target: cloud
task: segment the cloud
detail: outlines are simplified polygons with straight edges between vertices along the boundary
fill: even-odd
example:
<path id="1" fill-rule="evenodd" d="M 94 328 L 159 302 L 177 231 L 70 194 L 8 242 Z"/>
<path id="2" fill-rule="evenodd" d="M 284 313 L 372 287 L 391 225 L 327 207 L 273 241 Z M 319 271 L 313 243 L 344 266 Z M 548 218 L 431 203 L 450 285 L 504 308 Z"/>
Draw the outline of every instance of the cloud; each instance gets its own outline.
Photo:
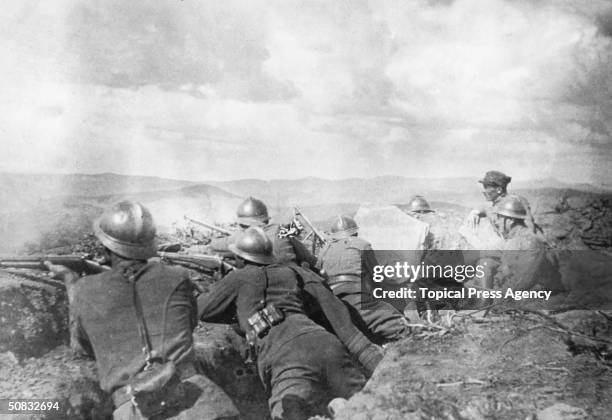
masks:
<path id="1" fill-rule="evenodd" d="M 230 97 L 258 101 L 287 99 L 293 95 L 292 86 L 276 82 L 261 71 L 261 65 L 269 56 L 264 44 L 265 28 L 265 9 L 260 2 L 248 2 L 229 1 L 223 2 L 127 2 L 119 0 L 103 2 L 80 2 L 69 12 L 67 19 L 67 48 L 76 53 L 79 58 L 78 73 L 74 75 L 82 82 L 118 87 L 138 87 L 148 85 L 157 85 L 171 90 L 185 84 L 200 85 L 213 84 L 220 93 Z"/>
<path id="2" fill-rule="evenodd" d="M 0 101 L 0 134 L 6 146 L 0 170 L 20 170 L 103 172 L 110 171 L 195 179 L 282 178 L 306 176 L 343 177 L 389 174 L 408 175 L 465 176 L 497 166 L 522 178 L 555 176 L 567 180 L 599 181 L 612 175 L 603 169 L 612 157 L 612 39 L 610 35 L 612 9 L 607 1 L 576 2 L 568 0 L 468 0 L 292 1 L 204 1 L 128 2 L 113 0 L 104 2 L 19 3 L 0 11 L 2 66 L 6 76 L 0 85 L 5 93 Z"/>

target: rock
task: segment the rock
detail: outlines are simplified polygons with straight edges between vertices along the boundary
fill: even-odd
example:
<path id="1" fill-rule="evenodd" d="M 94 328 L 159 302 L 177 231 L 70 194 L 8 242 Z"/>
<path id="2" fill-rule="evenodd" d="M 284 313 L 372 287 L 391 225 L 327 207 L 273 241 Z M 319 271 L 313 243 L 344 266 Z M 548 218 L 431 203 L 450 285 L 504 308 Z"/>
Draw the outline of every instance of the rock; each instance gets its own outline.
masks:
<path id="1" fill-rule="evenodd" d="M 255 365 L 245 365 L 242 356 L 246 350 L 244 341 L 231 327 L 211 324 L 204 324 L 194 334 L 194 345 L 197 359 L 205 374 L 225 391 L 232 399 L 241 413 L 243 419 L 269 419 L 267 399 Z"/>
<path id="2" fill-rule="evenodd" d="M 334 418 L 335 418 L 342 409 L 344 409 L 348 401 L 346 399 L 342 398 L 334 398 L 328 405 L 328 410 L 333 419 Z"/>
<path id="3" fill-rule="evenodd" d="M 538 412 L 537 417 L 538 420 L 579 420 L 588 418 L 586 411 L 580 408 L 574 407 L 564 403 L 557 403 Z"/>
<path id="4" fill-rule="evenodd" d="M 0 352 L 11 351 L 18 360 L 34 356 L 40 356 L 57 346 L 68 342 L 68 308 L 66 294 L 62 283 L 51 279 L 38 271 L 0 270 L 0 312 L 2 316 L 0 320 Z"/>
<path id="5" fill-rule="evenodd" d="M 12 352 L 8 351 L 9 352 L 0 353 L 0 367 L 4 366 L 11 367 L 16 366 L 20 363 L 16 356 Z"/>

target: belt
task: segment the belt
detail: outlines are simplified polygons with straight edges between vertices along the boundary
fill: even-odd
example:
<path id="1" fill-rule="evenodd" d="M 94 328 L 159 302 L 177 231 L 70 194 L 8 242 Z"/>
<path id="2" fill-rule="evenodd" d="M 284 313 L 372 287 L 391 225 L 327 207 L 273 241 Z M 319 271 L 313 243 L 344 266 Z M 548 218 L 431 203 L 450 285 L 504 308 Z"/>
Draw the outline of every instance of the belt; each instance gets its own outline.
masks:
<path id="1" fill-rule="evenodd" d="M 336 275 L 329 278 L 329 285 L 332 290 L 338 287 L 343 284 L 348 283 L 361 283 L 361 277 L 355 274 L 339 274 L 341 275 Z"/>
<path id="2" fill-rule="evenodd" d="M 181 381 L 185 380 L 195 375 L 199 374 L 193 362 L 189 361 L 190 362 L 182 362 L 176 366 L 178 375 Z M 131 400 L 131 395 L 127 391 L 127 385 L 115 390 L 112 394 L 112 399 L 116 409 L 123 404 Z"/>

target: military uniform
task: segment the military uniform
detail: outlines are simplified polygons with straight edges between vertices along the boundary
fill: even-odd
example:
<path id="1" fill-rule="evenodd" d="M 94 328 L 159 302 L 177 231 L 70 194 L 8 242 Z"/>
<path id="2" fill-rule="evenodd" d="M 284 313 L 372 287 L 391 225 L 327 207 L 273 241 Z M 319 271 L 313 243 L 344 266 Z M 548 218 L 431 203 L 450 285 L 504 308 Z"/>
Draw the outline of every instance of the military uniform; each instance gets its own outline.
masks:
<path id="1" fill-rule="evenodd" d="M 295 238 L 290 238 L 286 237 L 282 238 L 278 236 L 280 229 L 280 224 L 268 224 L 261 226 L 268 238 L 272 241 L 274 253 L 279 262 L 295 262 L 300 265 L 307 262 L 313 268 L 316 263 L 316 259 L 306 248 L 300 241 Z M 229 245 L 235 243 L 243 231 L 241 230 L 233 233 L 232 235 L 214 239 L 209 245 L 211 252 L 222 255 L 231 255 Z"/>
<path id="2" fill-rule="evenodd" d="M 266 266 L 248 265 L 227 275 L 222 281 L 216 284 L 211 292 L 198 298 L 199 317 L 202 321 L 231 323 L 235 316 L 243 333 L 252 331 L 247 319 L 267 304 L 272 304 L 284 314 L 284 320 L 279 324 L 272 326 L 266 336 L 256 339 L 258 371 L 263 383 L 271 393 L 269 404 L 273 418 L 305 419 L 314 414 L 323 414 L 322 406 L 334 397 L 347 398 L 362 388 L 365 383 L 365 376 L 354 365 L 346 349 L 371 373 L 382 357 L 380 350 L 366 339 L 352 323 L 347 310 L 321 282 L 315 274 L 295 265 L 273 264 Z M 321 308 L 338 338 L 310 319 L 317 308 Z"/>
<path id="3" fill-rule="evenodd" d="M 390 304 L 373 298 L 362 290 L 362 255 L 373 259 L 364 261 L 364 267 L 371 272 L 376 263 L 371 252 L 363 253 L 372 250 L 371 245 L 363 239 L 356 236 L 331 239 L 329 243 L 322 249 L 316 267 L 323 269 L 328 277 L 330 286 L 335 295 L 351 306 L 358 314 L 360 318 L 358 325 L 363 324 L 367 329 L 368 336 L 376 342 L 395 340 L 401 337 L 404 333 L 408 332 L 407 321 L 403 314 Z"/>
<path id="4" fill-rule="evenodd" d="M 501 269 L 496 276 L 495 281 L 496 287 L 509 287 L 519 290 L 527 290 L 538 288 L 555 292 L 562 292 L 564 288 L 560 280 L 560 274 L 558 270 L 558 263 L 550 252 L 546 243 L 528 227 L 521 225 L 514 225 L 500 247 L 502 249 L 500 263 Z"/>
<path id="5" fill-rule="evenodd" d="M 70 292 L 70 319 L 71 345 L 75 351 L 84 355 L 95 357 L 101 389 L 112 394 L 116 407 L 114 419 L 141 419 L 140 414 L 131 403 L 125 387 L 133 376 L 142 370 L 145 364 L 133 300 L 133 286 L 128 282 L 127 277 L 144 266 L 144 261 L 124 260 L 107 272 L 79 279 Z M 184 270 L 151 262 L 136 283 L 153 350 L 165 359 L 172 360 L 176 365 L 187 396 L 180 406 L 169 409 L 165 418 L 175 415 L 180 419 L 221 418 L 238 418 L 238 412 L 230 398 L 216 385 L 195 370 L 192 332 L 197 323 L 197 309 L 192 287 Z"/>
<path id="6" fill-rule="evenodd" d="M 499 196 L 496 200 L 489 204 L 480 208 L 479 211 L 479 215 L 487 218 L 497 232 L 502 236 L 503 227 L 497 217 L 496 213 L 497 205 L 505 199 L 514 198 L 518 199 L 524 207 L 527 213 L 526 215 L 525 222 L 526 226 L 534 232 L 537 229 L 533 214 L 532 214 L 528 200 L 526 198 L 519 195 L 511 194 L 505 194 Z"/>

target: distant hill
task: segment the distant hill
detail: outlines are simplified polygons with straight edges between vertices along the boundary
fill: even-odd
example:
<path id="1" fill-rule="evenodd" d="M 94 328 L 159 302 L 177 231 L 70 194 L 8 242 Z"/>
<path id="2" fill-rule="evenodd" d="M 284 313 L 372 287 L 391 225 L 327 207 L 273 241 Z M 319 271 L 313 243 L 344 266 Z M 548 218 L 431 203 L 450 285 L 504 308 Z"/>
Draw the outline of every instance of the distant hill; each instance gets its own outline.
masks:
<path id="1" fill-rule="evenodd" d="M 109 173 L 92 175 L 75 174 L 71 175 L 14 174 L 0 173 L 0 198 L 3 204 L 0 208 L 0 250 L 15 250 L 24 242 L 70 243 L 78 236 L 91 231 L 91 221 L 100 214 L 105 206 L 123 199 L 138 200 L 151 209 L 160 231 L 171 230 L 174 223 L 182 223 L 184 215 L 212 222 L 229 222 L 234 220 L 236 207 L 246 197 L 253 196 L 264 200 L 274 221 L 287 222 L 292 218 L 293 206 L 297 205 L 319 227 L 324 226 L 337 214 L 353 214 L 361 204 L 404 205 L 415 194 L 423 194 L 440 213 L 447 213 L 456 219 L 461 218 L 473 207 L 483 202 L 480 184 L 473 178 L 429 179 L 388 176 L 365 179 L 328 180 L 314 177 L 294 180 L 265 180 L 249 179 L 225 182 L 197 182 L 150 177 L 118 175 Z M 535 214 L 554 211 L 555 206 L 564 197 L 584 203 L 604 190 L 587 184 L 570 186 L 553 179 L 514 182 L 510 183 L 511 191 L 523 195 L 529 199 Z"/>
<path id="2" fill-rule="evenodd" d="M 272 206 L 279 205 L 322 205 L 332 203 L 405 203 L 415 194 L 425 195 L 428 200 L 443 201 L 463 205 L 473 205 L 482 201 L 481 187 L 475 178 L 464 177 L 435 179 L 411 178 L 396 176 L 383 176 L 367 179 L 354 178 L 339 180 L 330 180 L 312 177 L 293 180 L 274 180 L 266 181 L 250 179 L 222 182 L 211 181 L 206 183 L 244 197 L 251 195 L 263 200 Z M 588 184 L 570 185 L 551 178 L 538 180 L 524 181 L 514 181 L 509 185 L 509 190 L 535 190 L 544 188 L 571 189 L 600 193 L 606 191 Z"/>
<path id="3" fill-rule="evenodd" d="M 23 205 L 29 206 L 36 205 L 42 200 L 56 200 L 68 196 L 93 196 L 123 194 L 150 191 L 175 189 L 198 184 L 190 181 L 172 180 L 154 177 L 130 176 L 107 173 L 90 175 L 86 174 L 72 174 L 68 175 L 56 174 L 26 174 L 0 173 L 0 200 L 5 204 L 0 211 L 14 210 Z"/>

